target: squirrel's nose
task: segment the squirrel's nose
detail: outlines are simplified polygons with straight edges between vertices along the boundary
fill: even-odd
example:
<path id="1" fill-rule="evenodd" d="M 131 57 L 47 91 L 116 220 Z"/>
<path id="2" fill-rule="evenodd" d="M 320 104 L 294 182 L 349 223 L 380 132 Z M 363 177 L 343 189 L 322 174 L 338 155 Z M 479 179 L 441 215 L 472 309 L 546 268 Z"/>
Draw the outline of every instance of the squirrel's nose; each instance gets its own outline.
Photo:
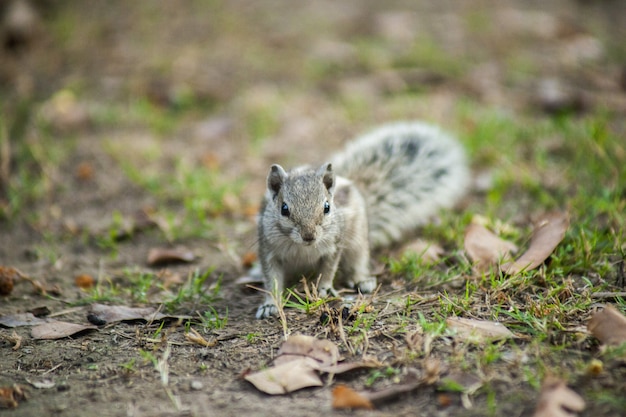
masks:
<path id="1" fill-rule="evenodd" d="M 302 234 L 302 240 L 306 243 L 311 243 L 315 241 L 315 234 L 310 232 L 308 232 Z"/>

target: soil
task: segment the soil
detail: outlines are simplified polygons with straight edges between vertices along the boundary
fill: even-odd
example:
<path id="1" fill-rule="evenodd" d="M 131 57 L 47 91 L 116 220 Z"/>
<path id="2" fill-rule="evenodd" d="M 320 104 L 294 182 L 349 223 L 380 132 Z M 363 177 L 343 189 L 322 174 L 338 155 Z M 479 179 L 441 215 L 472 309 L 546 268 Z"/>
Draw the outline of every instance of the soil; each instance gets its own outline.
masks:
<path id="1" fill-rule="evenodd" d="M 205 338 L 218 340 L 216 346 L 202 347 L 185 339 L 186 324 L 169 319 L 159 333 L 160 323 L 130 322 L 112 324 L 57 340 L 34 340 L 28 327 L 1 329 L 0 386 L 23 385 L 28 397 L 15 408 L 3 410 L 6 416 L 211 416 L 346 415 L 350 412 L 331 410 L 332 384 L 342 382 L 363 390 L 371 371 L 361 370 L 337 377 L 330 384 L 281 396 L 264 395 L 242 378 L 247 372 L 268 366 L 283 340 L 283 330 L 278 320 L 254 320 L 254 312 L 264 296 L 235 282 L 246 272 L 242 259 L 255 248 L 254 208 L 263 193 L 266 167 L 277 160 L 287 165 L 319 159 L 365 128 L 394 117 L 396 110 L 385 107 L 385 97 L 416 77 L 425 97 L 424 106 L 403 114 L 445 123 L 454 104 L 465 96 L 508 111 L 559 105 L 562 96 L 542 98 L 508 77 L 500 58 L 511 48 L 519 48 L 519 63 L 537 67 L 548 78 L 566 79 L 577 93 L 581 85 L 592 85 L 581 101 L 565 94 L 565 106 L 583 106 L 606 89 L 600 73 L 576 60 L 597 60 L 594 41 L 607 51 L 622 45 L 617 17 L 626 13 L 617 2 L 532 2 L 423 2 L 329 1 L 294 3 L 287 0 L 214 2 L 30 1 L 36 18 L 35 30 L 9 42 L 5 38 L 0 67 L 6 114 L 19 115 L 19 102 L 39 110 L 54 106 L 54 93 L 76 91 L 78 105 L 66 120 L 62 112 L 41 113 L 63 158 L 54 159 L 55 149 L 33 146 L 46 153 L 38 157 L 60 162 L 38 164 L 46 179 L 39 198 L 24 205 L 11 219 L 0 222 L 0 265 L 15 268 L 48 288 L 44 296 L 25 281 L 19 281 L 10 295 L 0 298 L 0 317 L 45 306 L 64 321 L 87 324 L 89 294 L 75 285 L 76 275 L 91 275 L 105 287 L 119 287 L 118 298 L 106 303 L 158 306 L 159 293 L 149 293 L 147 303 L 134 302 L 127 294 L 129 270 L 155 274 L 165 270 L 184 278 L 196 271 L 211 271 L 207 286 L 221 285 L 210 307 L 228 322 L 223 328 L 202 330 Z M 210 231 L 169 242 L 158 225 L 141 226 L 140 213 L 158 211 L 160 206 L 183 209 L 180 201 L 165 201 L 130 178 L 121 165 L 133 160 L 139 170 L 172 171 L 179 161 L 213 161 L 224 178 L 240 179 L 244 184 L 233 206 L 212 218 Z M 358 49 L 349 45 L 360 39 L 381 39 L 402 49 L 418 39 L 468 64 L 460 70 L 403 72 L 404 80 L 387 80 L 384 70 L 373 74 L 362 71 Z M 483 392 L 471 397 L 472 408 L 463 405 L 460 394 L 444 397 L 432 386 L 382 404 L 377 411 L 358 411 L 359 415 L 487 415 L 492 394 Z M 367 330 L 368 350 L 350 353 L 336 333 L 320 323 L 318 315 L 287 309 L 289 330 L 335 341 L 350 360 L 366 353 L 384 362 L 407 344 L 383 319 Z M 532 415 L 537 390 L 516 380 L 512 372 L 494 384 L 498 415 Z M 140 97 L 150 103 L 156 115 L 175 113 L 173 127 L 163 126 L 146 116 L 117 114 L 114 124 L 106 121 L 107 110 Z M 145 262 L 151 248 L 183 245 L 197 256 L 193 263 L 151 267 Z M 269 136 L 251 145 L 246 120 L 273 102 L 279 111 Z M 399 287 L 382 275 L 383 287 L 372 303 L 392 315 L 402 310 L 398 297 L 416 290 L 408 284 Z M 140 226 L 103 247 L 117 215 Z M 161 358 L 167 345 L 171 348 L 167 389 L 154 365 L 142 352 Z M 361 97 L 365 108 L 346 115 L 328 96 Z M 197 316 L 210 309 L 194 300 L 183 302 L 172 314 Z M 502 19 L 506 28 L 501 38 L 480 29 L 483 19 Z M 588 38 L 568 56 L 567 42 L 582 33 Z M 314 78 L 313 56 L 333 75 Z M 384 63 L 397 50 L 366 58 Z M 587 415 L 617 415 L 614 410 L 592 409 Z M 455 348 L 441 343 L 438 354 L 443 358 Z M 18 350 L 8 338 L 14 332 L 23 339 Z M 191 91 L 197 106 L 185 107 L 185 96 Z M 53 387 L 37 389 L 33 383 L 51 380 Z M 158 163 L 144 156 L 159 148 Z M 559 57 L 544 53 L 552 47 L 565 53 Z M 383 379 L 374 389 L 393 384 L 394 379 Z M 608 70 L 613 76 L 621 69 L 613 63 Z M 24 140 L 38 142 L 36 136 L 26 134 Z"/>

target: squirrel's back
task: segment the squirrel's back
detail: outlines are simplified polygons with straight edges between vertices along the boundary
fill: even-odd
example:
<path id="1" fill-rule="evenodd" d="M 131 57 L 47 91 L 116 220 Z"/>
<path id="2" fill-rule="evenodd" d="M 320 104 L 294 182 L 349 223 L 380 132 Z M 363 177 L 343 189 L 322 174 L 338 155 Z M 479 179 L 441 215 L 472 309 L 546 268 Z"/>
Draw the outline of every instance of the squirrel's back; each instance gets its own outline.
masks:
<path id="1" fill-rule="evenodd" d="M 396 242 L 406 234 L 425 222 L 441 208 L 452 207 L 465 193 L 470 179 L 463 149 L 458 142 L 435 126 L 417 122 L 384 125 L 348 144 L 344 151 L 334 156 L 331 160 L 336 173 L 353 181 L 365 198 L 368 216 L 370 243 L 372 247 L 383 246 Z"/>

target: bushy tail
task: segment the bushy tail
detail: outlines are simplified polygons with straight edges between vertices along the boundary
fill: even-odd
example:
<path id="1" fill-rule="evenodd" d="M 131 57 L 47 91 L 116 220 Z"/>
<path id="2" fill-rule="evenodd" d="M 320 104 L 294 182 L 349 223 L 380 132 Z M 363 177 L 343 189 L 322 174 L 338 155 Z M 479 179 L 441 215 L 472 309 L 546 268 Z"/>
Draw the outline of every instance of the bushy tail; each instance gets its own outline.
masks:
<path id="1" fill-rule="evenodd" d="M 397 241 L 420 225 L 423 224 L 441 208 L 451 207 L 465 194 L 470 179 L 463 149 L 458 142 L 434 126 L 418 122 L 385 125 L 350 142 L 345 150 L 331 159 L 336 173 L 353 181 L 363 194 L 366 201 L 369 224 L 370 242 L 373 247 L 385 246 Z"/>

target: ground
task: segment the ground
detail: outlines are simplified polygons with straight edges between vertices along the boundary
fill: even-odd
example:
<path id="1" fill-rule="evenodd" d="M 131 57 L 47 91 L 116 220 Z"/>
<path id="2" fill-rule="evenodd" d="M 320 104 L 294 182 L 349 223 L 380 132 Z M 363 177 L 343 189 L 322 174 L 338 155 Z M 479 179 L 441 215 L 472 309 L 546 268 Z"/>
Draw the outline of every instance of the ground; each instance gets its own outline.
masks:
<path id="1" fill-rule="evenodd" d="M 492 2 L 328 1 L 297 3 L 287 1 L 65 2 L 61 1 L 4 1 L 0 63 L 0 267 L 0 276 L 15 268 L 23 275 L 0 301 L 0 317 L 47 307 L 56 319 L 84 324 L 94 303 L 157 308 L 174 317 L 168 320 L 117 322 L 57 340 L 35 340 L 29 327 L 0 328 L 0 387 L 22 386 L 28 397 L 4 415 L 118 416 L 287 415 L 351 414 L 331 409 L 331 392 L 339 382 L 361 391 L 375 391 L 401 383 L 408 374 L 438 360 L 441 381 L 378 404 L 361 415 L 532 416 L 544 377 L 557 376 L 587 401 L 581 416 L 623 416 L 626 374 L 623 352 L 606 353 L 585 327 L 594 310 L 606 302 L 624 312 L 626 163 L 626 86 L 624 4 L 619 1 Z M 372 263 L 382 285 L 376 295 L 349 299 L 357 311 L 341 330 L 320 320 L 325 303 L 310 299 L 285 309 L 286 321 L 253 319 L 263 295 L 237 280 L 247 274 L 255 249 L 255 217 L 269 165 L 319 162 L 355 135 L 386 121 L 424 119 L 454 133 L 465 146 L 473 171 L 472 189 L 459 205 L 419 231 L 420 238 L 442 249 L 433 261 L 398 246 L 373 255 Z M 244 379 L 245 374 L 268 367 L 287 334 L 305 334 L 335 342 L 346 361 L 375 358 L 381 367 L 338 375 L 324 385 L 280 396 L 266 396 Z M 494 270 L 476 272 L 464 250 L 464 230 L 477 218 L 502 237 L 527 248 L 535 219 L 554 210 L 568 213 L 571 224 L 562 242 L 538 269 L 508 276 Z M 445 328 L 445 319 L 452 316 L 499 321 L 513 331 L 517 338 L 493 342 L 461 340 Z M 179 248 L 193 254 L 193 261 L 148 265 L 148 253 L 155 248 Z M 192 328 L 213 344 L 203 347 L 185 338 Z M 441 382 L 449 375 L 463 375 L 454 382 Z"/>

